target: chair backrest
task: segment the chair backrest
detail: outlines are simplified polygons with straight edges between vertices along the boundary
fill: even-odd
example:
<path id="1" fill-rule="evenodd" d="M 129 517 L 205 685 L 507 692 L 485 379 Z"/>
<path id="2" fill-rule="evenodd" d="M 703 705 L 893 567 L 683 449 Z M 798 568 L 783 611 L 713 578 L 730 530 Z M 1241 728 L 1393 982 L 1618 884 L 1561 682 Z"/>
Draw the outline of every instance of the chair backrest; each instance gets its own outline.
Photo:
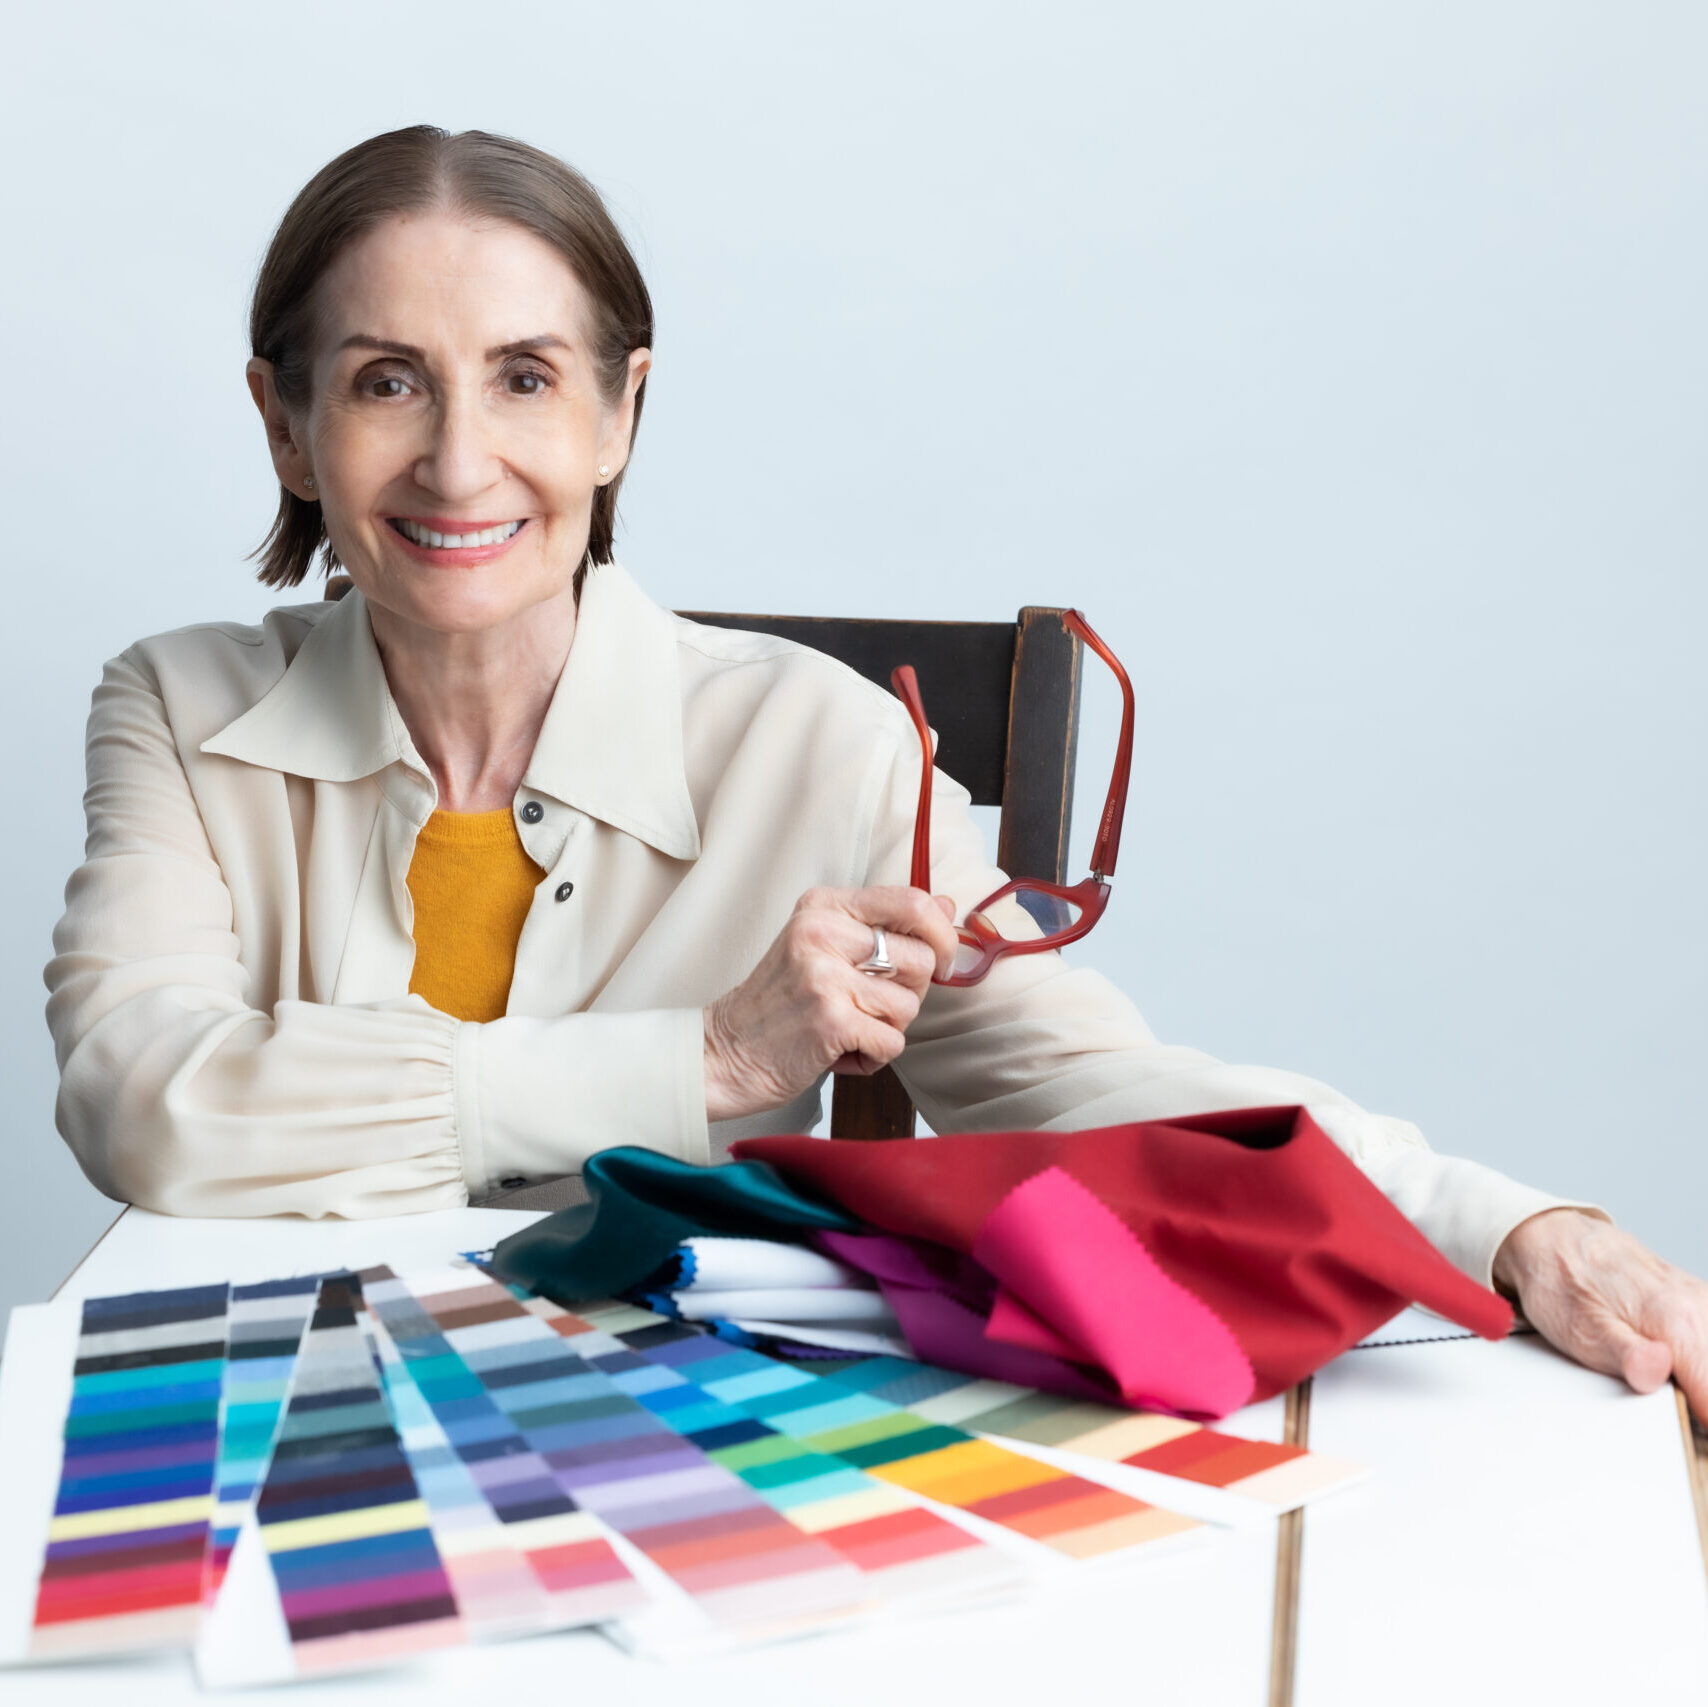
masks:
<path id="1" fill-rule="evenodd" d="M 1024 607 L 1013 624 L 846 619 L 685 611 L 680 614 L 696 622 L 775 635 L 825 651 L 889 691 L 890 672 L 902 662 L 914 665 L 939 739 L 936 765 L 968 789 L 974 804 L 1001 808 L 997 862 L 1010 875 L 1065 882 L 1081 678 L 1082 644 L 1064 628 L 1059 607 Z M 831 1135 L 850 1138 L 911 1137 L 915 1110 L 897 1075 L 887 1067 L 870 1078 L 840 1076 L 834 1083 Z"/>

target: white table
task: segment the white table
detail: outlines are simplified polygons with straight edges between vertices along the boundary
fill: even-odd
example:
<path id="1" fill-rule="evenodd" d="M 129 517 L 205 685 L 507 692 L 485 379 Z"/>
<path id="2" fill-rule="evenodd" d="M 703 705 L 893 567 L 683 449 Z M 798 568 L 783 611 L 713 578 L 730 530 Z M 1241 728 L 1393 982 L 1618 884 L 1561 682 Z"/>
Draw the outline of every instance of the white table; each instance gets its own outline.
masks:
<path id="1" fill-rule="evenodd" d="M 1314 1378 L 1310 1445 L 1376 1465 L 1380 1472 L 1355 1492 L 1312 1508 L 1305 1523 L 1296 1700 L 1314 1707 L 1479 1701 L 1556 1704 L 1698 1701 L 1708 1695 L 1708 1580 L 1691 1488 L 1692 1465 L 1674 1389 L 1639 1399 L 1620 1383 L 1580 1370 L 1532 1335 L 1497 1344 L 1469 1341 L 1351 1352 Z"/>
<path id="2" fill-rule="evenodd" d="M 1690 1469 L 1671 1392 L 1640 1400 L 1529 1342 L 1381 1348 L 1350 1353 L 1315 1380 L 1310 1443 L 1377 1468 L 1367 1483 L 1313 1507 L 1305 1523 L 1296 1700 L 1302 1707 L 1451 1700 L 1457 1704 L 1629 1700 L 1640 1687 L 1673 1683 L 1673 1698 L 1696 1699 L 1708 1674 L 1708 1586 L 1691 1498 Z M 1054 1698 L 1251 1707 L 1284 1698 L 1271 1674 L 1277 1527 L 1261 1519 L 1194 1550 L 1085 1568 L 1007 1604 L 854 1630 L 725 1658 L 667 1667 L 630 1659 L 594 1633 L 569 1633 L 439 1655 L 403 1669 L 307 1685 L 319 1707 L 455 1707 L 560 1685 L 599 1707 L 678 1707 L 686 1694 L 709 1707 L 904 1707 L 981 1699 L 999 1706 Z M 61 1289 L 70 1297 L 389 1262 L 399 1267 L 490 1244 L 534 1216 L 474 1209 L 384 1222 L 192 1222 L 127 1211 Z M 7 1707 L 108 1707 L 120 1690 L 127 1707 L 183 1702 L 196 1692 L 185 1660 L 174 1658 L 10 1672 L 0 1684 Z M 1283 1408 L 1276 1400 L 1230 1419 L 1229 1428 L 1255 1437 L 1280 1438 Z"/>

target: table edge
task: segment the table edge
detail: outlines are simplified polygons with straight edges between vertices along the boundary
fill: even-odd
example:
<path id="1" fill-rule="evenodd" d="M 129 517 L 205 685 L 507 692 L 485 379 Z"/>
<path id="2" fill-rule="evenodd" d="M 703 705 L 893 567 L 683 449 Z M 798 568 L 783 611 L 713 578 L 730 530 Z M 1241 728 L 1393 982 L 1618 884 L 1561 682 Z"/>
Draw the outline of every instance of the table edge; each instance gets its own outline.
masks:
<path id="1" fill-rule="evenodd" d="M 125 1202 L 118 1206 L 117 1213 L 73 1266 L 65 1274 L 50 1295 L 50 1301 L 57 1301 L 66 1288 L 130 1211 L 133 1206 Z"/>

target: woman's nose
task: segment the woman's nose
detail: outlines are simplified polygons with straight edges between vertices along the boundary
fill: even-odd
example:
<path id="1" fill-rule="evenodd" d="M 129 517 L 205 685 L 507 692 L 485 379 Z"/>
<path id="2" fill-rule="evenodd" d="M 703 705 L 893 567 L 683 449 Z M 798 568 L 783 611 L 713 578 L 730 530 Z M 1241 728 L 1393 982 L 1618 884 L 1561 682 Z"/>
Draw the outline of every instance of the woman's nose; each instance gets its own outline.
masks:
<path id="1" fill-rule="evenodd" d="M 431 416 L 430 434 L 416 461 L 414 476 L 420 487 L 448 500 L 473 497 L 485 492 L 506 477 L 507 469 L 502 455 L 498 425 L 484 407 L 478 387 L 449 389 Z"/>

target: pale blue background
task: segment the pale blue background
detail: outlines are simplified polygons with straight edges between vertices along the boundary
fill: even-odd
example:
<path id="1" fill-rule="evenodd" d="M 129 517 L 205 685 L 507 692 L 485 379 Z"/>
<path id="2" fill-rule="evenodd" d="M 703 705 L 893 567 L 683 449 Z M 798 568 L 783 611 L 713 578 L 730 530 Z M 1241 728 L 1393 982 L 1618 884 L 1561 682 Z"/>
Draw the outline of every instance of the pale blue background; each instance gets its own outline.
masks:
<path id="1" fill-rule="evenodd" d="M 1377 1109 L 1417 1118 L 1436 1144 L 1604 1204 L 1671 1256 L 1708 1270 L 1701 1052 L 1705 1002 L 1703 593 L 1708 14 L 1697 4 L 883 4 L 191 4 L 30 7 L 8 26 L 0 471 L 10 567 L 4 705 L 12 752 L 0 995 L 9 1185 L 0 1203 L 0 1303 L 45 1296 L 109 1215 L 56 1139 L 39 970 L 80 839 L 81 725 L 101 661 L 144 632 L 266 607 L 245 566 L 275 493 L 241 378 L 245 292 L 274 220 L 312 170 L 362 135 L 417 120 L 511 131 L 576 161 L 606 190 L 655 287 L 661 334 L 620 550 L 656 597 L 687 606 L 999 619 L 1024 602 L 1078 602 L 1129 660 L 1140 690 L 1138 780 L 1115 906 L 1084 954 L 1130 989 L 1164 1037 L 1325 1077 Z M 1090 694 L 1081 805 L 1102 789 L 1115 703 Z"/>

